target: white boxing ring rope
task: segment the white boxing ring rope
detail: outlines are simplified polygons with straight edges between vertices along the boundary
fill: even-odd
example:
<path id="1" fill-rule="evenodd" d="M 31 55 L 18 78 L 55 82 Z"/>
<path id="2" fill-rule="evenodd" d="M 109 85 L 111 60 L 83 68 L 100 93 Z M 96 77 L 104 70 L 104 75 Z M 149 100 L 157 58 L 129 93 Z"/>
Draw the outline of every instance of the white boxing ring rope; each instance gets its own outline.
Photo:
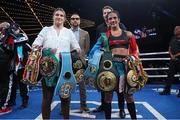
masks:
<path id="1" fill-rule="evenodd" d="M 167 52 L 158 52 L 146 53 L 142 53 L 138 54 L 141 56 L 150 55 L 156 55 L 165 54 L 169 54 L 168 50 Z"/>
<path id="2" fill-rule="evenodd" d="M 141 58 L 141 61 L 145 61 L 154 60 L 152 61 L 157 60 L 170 60 L 170 58 Z"/>
<path id="3" fill-rule="evenodd" d="M 138 54 L 141 56 L 139 57 L 143 56 L 158 55 L 162 55 L 169 54 L 169 52 L 155 52 L 151 53 L 142 53 Z M 149 61 L 149 60 L 153 61 L 164 60 L 168 61 L 171 59 L 169 58 L 140 58 L 142 62 L 143 61 Z M 154 70 L 169 70 L 169 68 L 168 67 L 164 67 L 162 68 L 144 68 L 145 71 Z M 167 77 L 167 75 L 148 75 L 148 78 L 163 78 Z M 177 74 L 173 77 L 180 77 L 180 74 Z"/>
<path id="4" fill-rule="evenodd" d="M 162 60 L 169 61 L 170 59 L 171 58 L 166 58 L 168 57 L 164 58 L 153 58 L 155 57 L 151 58 L 142 58 L 142 56 L 146 56 L 157 55 L 166 55 L 164 54 L 168 55 L 170 53 L 167 51 L 165 52 L 159 52 L 145 53 L 140 53 L 139 55 L 142 62 L 145 61 L 150 61 L 148 60 L 155 61 Z M 169 68 L 167 67 L 165 68 L 144 68 L 145 71 L 154 70 L 169 70 Z M 158 78 L 167 77 L 167 75 L 148 75 L 148 78 Z M 176 74 L 175 77 L 180 77 L 180 74 Z M 88 59 L 85 60 L 88 61 Z"/>

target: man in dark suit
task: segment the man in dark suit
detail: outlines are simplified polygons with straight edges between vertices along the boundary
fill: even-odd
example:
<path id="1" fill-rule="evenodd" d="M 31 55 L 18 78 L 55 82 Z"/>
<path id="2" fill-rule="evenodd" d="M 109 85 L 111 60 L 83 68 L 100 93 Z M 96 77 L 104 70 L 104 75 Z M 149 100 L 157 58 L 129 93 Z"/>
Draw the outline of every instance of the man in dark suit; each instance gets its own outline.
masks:
<path id="1" fill-rule="evenodd" d="M 83 57 L 84 61 L 86 57 L 90 47 L 90 40 L 89 33 L 86 31 L 80 28 L 80 17 L 77 13 L 73 13 L 75 14 L 72 14 L 71 18 L 70 16 L 71 29 L 75 35 L 76 39 L 79 43 L 81 50 L 81 56 Z M 80 99 L 80 107 L 81 105 L 80 111 L 83 112 L 88 112 L 89 110 L 86 103 L 86 92 L 85 81 L 83 80 L 82 79 L 81 82 L 79 82 Z"/>
<path id="2" fill-rule="evenodd" d="M 171 58 L 170 63 L 169 69 L 168 76 L 165 82 L 165 86 L 163 91 L 159 93 L 161 94 L 159 95 L 170 95 L 171 93 L 171 87 L 174 77 L 174 75 L 178 72 L 180 72 L 180 26 L 176 26 L 174 29 L 174 37 L 172 37 L 172 38 L 169 45 L 169 53 Z M 178 91 L 177 97 L 180 97 L 180 87 L 179 89 L 179 93 Z"/>

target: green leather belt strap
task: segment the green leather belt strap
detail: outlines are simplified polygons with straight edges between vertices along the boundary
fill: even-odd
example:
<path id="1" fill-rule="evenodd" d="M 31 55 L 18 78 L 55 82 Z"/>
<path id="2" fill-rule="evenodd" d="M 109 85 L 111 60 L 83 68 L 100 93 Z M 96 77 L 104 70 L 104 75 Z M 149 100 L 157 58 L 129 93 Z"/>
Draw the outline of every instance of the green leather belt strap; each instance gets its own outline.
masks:
<path id="1" fill-rule="evenodd" d="M 55 56 L 54 53 L 53 53 L 51 48 L 50 48 L 43 50 L 43 55 L 42 60 L 44 56 L 45 57 L 49 57 L 48 62 L 52 62 L 47 64 L 49 64 L 54 65 L 54 69 L 56 70 L 52 70 L 48 73 L 45 74 L 47 75 L 43 75 L 44 78 L 47 86 L 55 86 L 56 84 L 56 79 L 55 79 L 59 71 L 60 67 L 59 61 L 58 60 Z"/>
<path id="2" fill-rule="evenodd" d="M 118 74 L 112 62 L 112 53 L 110 52 L 105 51 L 100 62 L 100 66 L 97 77 L 96 84 L 98 89 L 104 91 L 111 91 L 115 89 L 117 85 Z"/>
<path id="3" fill-rule="evenodd" d="M 109 46 L 108 39 L 106 33 L 101 33 L 101 37 L 102 47 L 103 48 L 107 51 L 109 52 L 110 51 Z"/>

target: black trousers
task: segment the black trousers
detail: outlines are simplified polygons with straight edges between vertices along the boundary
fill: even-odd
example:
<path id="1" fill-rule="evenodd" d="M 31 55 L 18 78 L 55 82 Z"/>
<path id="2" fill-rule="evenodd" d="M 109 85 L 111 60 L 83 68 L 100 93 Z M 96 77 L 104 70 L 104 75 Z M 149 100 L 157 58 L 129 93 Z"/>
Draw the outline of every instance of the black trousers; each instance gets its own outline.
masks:
<path id="1" fill-rule="evenodd" d="M 10 95 L 10 89 L 11 91 L 10 87 L 11 89 L 10 79 L 9 74 L 10 76 L 9 66 L 10 66 L 9 62 L 10 64 L 10 57 L 11 59 L 10 55 L 9 55 L 4 52 L 0 51 L 0 68 L 1 66 L 0 71 L 0 108 L 4 106 L 5 106 L 9 105 L 7 103 L 9 99 L 8 100 L 8 95 Z"/>
<path id="2" fill-rule="evenodd" d="M 27 85 L 21 82 L 21 80 L 23 76 L 24 69 L 19 69 L 16 76 L 14 73 L 13 83 L 12 88 L 10 101 L 9 101 L 11 105 L 11 103 L 15 103 L 16 97 L 17 86 L 18 88 L 19 86 L 20 93 L 20 97 L 21 95 L 22 100 L 28 100 L 29 96 L 28 95 L 28 90 Z"/>
<path id="3" fill-rule="evenodd" d="M 165 89 L 170 89 L 174 78 L 174 75 L 178 72 L 180 72 L 180 59 L 176 59 L 178 60 L 171 60 L 170 63 L 169 69 L 168 76 L 165 82 L 166 82 L 165 85 L 166 83 Z"/>

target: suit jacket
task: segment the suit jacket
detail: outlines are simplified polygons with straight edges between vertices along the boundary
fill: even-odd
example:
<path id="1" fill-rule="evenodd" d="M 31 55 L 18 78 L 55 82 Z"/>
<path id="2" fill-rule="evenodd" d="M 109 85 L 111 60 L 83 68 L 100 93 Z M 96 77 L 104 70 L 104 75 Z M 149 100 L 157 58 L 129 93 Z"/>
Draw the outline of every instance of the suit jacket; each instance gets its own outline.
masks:
<path id="1" fill-rule="evenodd" d="M 86 31 L 82 29 L 80 29 L 79 33 L 80 33 L 79 37 L 80 35 L 79 43 L 81 50 L 81 55 L 85 58 L 86 58 L 90 48 L 90 40 L 89 33 Z"/>

